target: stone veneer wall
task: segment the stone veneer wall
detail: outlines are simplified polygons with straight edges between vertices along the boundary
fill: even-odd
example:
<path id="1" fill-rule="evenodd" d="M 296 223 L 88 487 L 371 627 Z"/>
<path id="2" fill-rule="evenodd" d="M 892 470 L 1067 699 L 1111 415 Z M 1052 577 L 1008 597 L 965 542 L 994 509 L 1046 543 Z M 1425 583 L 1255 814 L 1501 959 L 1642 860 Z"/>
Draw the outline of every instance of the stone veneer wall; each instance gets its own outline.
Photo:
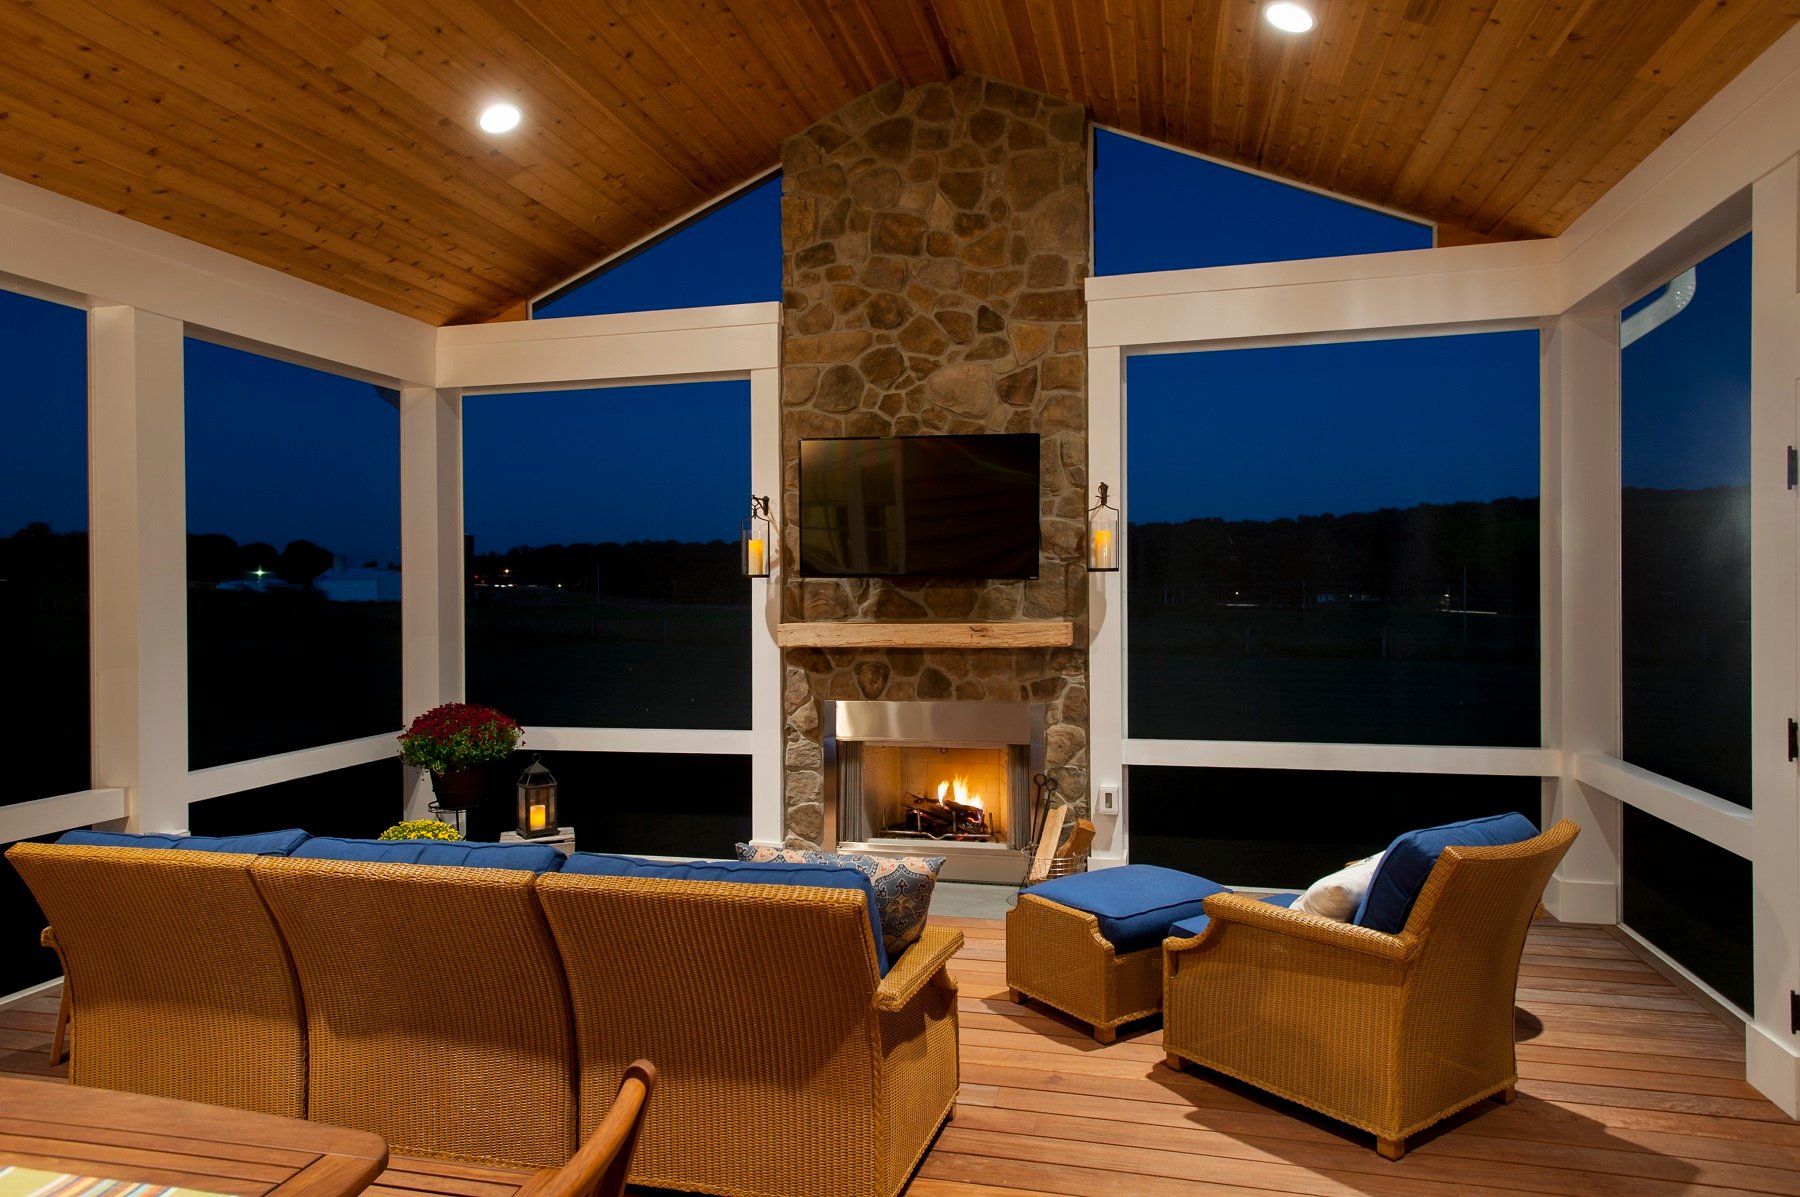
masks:
<path id="1" fill-rule="evenodd" d="M 784 656 L 786 834 L 789 844 L 816 846 L 824 833 L 819 700 L 839 699 L 1036 701 L 1046 703 L 1046 764 L 1066 798 L 1085 803 L 1088 788 L 1087 579 L 1081 560 L 1087 490 L 1085 307 L 1081 285 L 1089 272 L 1089 204 L 1085 109 L 970 74 L 906 90 L 896 82 L 870 92 L 785 143 L 782 210 L 785 333 L 783 379 L 784 563 L 795 562 L 798 442 L 802 437 L 1037 432 L 1042 437 L 1040 577 L 1030 581 L 892 583 L 881 580 L 803 580 L 784 574 L 781 595 L 784 621 L 1068 620 L 1075 624 L 1074 648 L 1053 650 L 786 650 Z"/>

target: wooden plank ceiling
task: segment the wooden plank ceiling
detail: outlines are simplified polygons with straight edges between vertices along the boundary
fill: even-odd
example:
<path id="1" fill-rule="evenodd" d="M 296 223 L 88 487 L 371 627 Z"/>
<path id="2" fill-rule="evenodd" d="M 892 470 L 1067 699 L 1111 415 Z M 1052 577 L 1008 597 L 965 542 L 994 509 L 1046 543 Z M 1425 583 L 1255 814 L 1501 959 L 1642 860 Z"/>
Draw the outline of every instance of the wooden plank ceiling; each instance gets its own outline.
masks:
<path id="1" fill-rule="evenodd" d="M 914 84 L 970 71 L 1087 104 L 1096 121 L 1441 222 L 1445 241 L 1557 234 L 1800 17 L 1800 0 L 1314 0 L 1319 27 L 1297 38 L 1277 34 L 1255 0 L 177 0 L 0 0 L 0 172 L 435 324 L 489 320 L 776 164 L 783 139 L 892 77 Z M 493 97 L 514 100 L 526 123 L 504 138 L 480 133 L 476 114 Z"/>

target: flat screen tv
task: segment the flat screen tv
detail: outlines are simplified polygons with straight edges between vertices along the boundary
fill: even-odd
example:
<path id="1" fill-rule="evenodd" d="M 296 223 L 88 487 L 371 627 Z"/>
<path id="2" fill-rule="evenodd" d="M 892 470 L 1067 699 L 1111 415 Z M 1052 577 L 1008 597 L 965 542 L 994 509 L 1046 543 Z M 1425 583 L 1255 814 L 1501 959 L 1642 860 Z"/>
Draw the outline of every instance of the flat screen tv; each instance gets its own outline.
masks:
<path id="1" fill-rule="evenodd" d="M 1039 436 L 1035 434 L 801 439 L 799 469 L 799 575 L 818 577 L 1022 579 L 1038 577 L 1039 525 Z"/>

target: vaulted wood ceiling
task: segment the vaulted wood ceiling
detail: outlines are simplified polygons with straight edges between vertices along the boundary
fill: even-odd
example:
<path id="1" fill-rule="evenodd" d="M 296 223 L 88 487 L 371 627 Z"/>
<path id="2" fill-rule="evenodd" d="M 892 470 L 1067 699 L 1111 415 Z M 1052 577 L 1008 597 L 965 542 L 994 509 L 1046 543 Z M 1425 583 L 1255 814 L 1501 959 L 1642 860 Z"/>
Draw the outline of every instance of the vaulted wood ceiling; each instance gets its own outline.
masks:
<path id="1" fill-rule="evenodd" d="M 1800 0 L 1311 0 L 1320 25 L 1301 37 L 1282 36 L 1261 20 L 1256 0 L 123 0 L 0 0 L 0 171 L 434 324 L 488 320 L 775 164 L 782 140 L 892 77 L 914 84 L 970 71 L 1085 103 L 1097 121 L 1442 222 L 1445 240 L 1556 235 L 1800 17 Z M 490 97 L 517 101 L 527 123 L 503 138 L 480 133 L 475 116 Z"/>

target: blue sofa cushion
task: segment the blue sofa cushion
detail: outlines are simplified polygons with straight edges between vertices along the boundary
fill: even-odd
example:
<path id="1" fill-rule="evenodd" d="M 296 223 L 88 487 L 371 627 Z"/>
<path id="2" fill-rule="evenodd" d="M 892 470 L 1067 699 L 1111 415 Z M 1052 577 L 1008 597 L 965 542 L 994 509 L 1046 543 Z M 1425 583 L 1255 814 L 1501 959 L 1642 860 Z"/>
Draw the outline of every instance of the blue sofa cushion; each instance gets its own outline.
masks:
<path id="1" fill-rule="evenodd" d="M 1158 945 L 1175 922 L 1203 914 L 1203 899 L 1227 889 L 1209 880 L 1160 866 L 1128 865 L 1054 879 L 1032 887 L 1028 893 L 1096 916 L 1101 934 L 1120 954 Z"/>
<path id="2" fill-rule="evenodd" d="M 1521 842 L 1537 835 L 1539 830 L 1524 816 L 1511 812 L 1501 815 L 1475 819 L 1405 833 L 1391 842 L 1354 918 L 1354 924 L 1394 935 L 1403 929 L 1425 880 L 1446 846 L 1497 846 Z"/>
<path id="3" fill-rule="evenodd" d="M 1169 937 L 1180 938 L 1189 938 L 1200 935 L 1210 923 L 1210 917 L 1203 913 L 1196 916 L 1178 921 L 1170 926 L 1168 933 Z M 1290 908 L 1301 895 L 1297 893 L 1278 893 L 1260 896 L 1259 901 L 1284 908 Z"/>
<path id="4" fill-rule="evenodd" d="M 313 837 L 293 853 L 296 858 L 460 866 L 465 867 L 510 869 L 535 872 L 554 872 L 561 868 L 565 858 L 557 849 L 547 844 L 507 843 L 474 843 L 463 841 L 403 840 L 384 841 L 375 839 Z"/>
<path id="5" fill-rule="evenodd" d="M 279 831 L 223 837 L 187 836 L 83 830 L 72 830 L 58 839 L 59 844 L 153 848 L 177 848 L 196 851 L 276 856 L 290 856 L 311 837 L 302 829 L 291 829 Z"/>
<path id="6" fill-rule="evenodd" d="M 866 873 L 848 866 L 773 861 L 765 862 L 719 861 L 661 862 L 621 856 L 576 852 L 562 869 L 566 874 L 732 882 L 746 884 L 797 885 L 817 888 L 858 890 L 864 894 L 879 972 L 884 977 L 890 968 L 875 891 Z"/>

